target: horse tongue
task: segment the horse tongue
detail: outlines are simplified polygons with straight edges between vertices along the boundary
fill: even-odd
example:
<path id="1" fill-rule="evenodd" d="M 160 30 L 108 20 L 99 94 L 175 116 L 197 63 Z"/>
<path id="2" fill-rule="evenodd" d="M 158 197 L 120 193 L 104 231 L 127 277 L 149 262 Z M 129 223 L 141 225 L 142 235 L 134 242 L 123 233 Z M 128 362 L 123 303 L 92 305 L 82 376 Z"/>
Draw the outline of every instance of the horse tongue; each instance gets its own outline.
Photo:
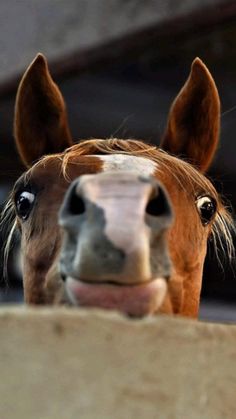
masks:
<path id="1" fill-rule="evenodd" d="M 155 313 L 161 305 L 165 296 L 167 288 L 166 280 L 162 278 L 158 278 L 145 284 L 130 286 L 124 286 L 105 284 L 90 284 L 68 277 L 66 281 L 66 287 L 69 297 L 73 303 L 83 307 L 95 307 L 105 309 L 117 310 L 128 315 L 136 317 L 142 317 L 146 315 Z"/>

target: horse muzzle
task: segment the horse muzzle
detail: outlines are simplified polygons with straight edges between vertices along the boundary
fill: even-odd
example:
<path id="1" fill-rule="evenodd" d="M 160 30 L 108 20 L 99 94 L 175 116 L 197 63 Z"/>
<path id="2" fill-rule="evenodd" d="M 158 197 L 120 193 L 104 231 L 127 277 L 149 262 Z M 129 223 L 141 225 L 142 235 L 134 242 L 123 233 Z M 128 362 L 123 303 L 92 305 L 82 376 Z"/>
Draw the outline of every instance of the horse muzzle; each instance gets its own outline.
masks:
<path id="1" fill-rule="evenodd" d="M 141 316 L 152 313 L 157 312 L 165 297 L 167 288 L 167 280 L 172 272 L 167 243 L 167 233 L 173 221 L 173 214 L 171 205 L 165 188 L 152 177 L 141 176 L 135 173 L 119 171 L 101 173 L 93 175 L 84 175 L 78 178 L 72 183 L 67 192 L 59 216 L 59 222 L 63 232 L 63 241 L 60 262 L 61 275 L 66 279 L 66 289 L 71 301 L 80 306 L 98 307 L 118 310 L 133 316 Z"/>

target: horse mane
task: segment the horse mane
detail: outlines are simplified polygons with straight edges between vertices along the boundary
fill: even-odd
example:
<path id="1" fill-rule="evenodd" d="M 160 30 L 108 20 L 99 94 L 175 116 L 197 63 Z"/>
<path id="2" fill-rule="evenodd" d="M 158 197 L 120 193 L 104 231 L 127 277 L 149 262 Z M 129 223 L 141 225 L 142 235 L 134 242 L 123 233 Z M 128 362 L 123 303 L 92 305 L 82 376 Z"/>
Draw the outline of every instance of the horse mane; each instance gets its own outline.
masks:
<path id="1" fill-rule="evenodd" d="M 169 171 L 175 178 L 181 188 L 192 195 L 193 199 L 204 193 L 213 197 L 217 203 L 217 211 L 210 236 L 213 241 L 216 254 L 220 265 L 219 250 L 231 262 L 235 255 L 232 235 L 235 230 L 234 223 L 230 213 L 212 184 L 208 178 L 199 171 L 189 162 L 171 155 L 153 145 L 148 144 L 138 140 L 126 140 L 111 138 L 109 139 L 94 139 L 84 140 L 70 147 L 61 153 L 45 156 L 40 159 L 35 165 L 46 164 L 48 161 L 56 158 L 60 160 L 62 172 L 65 178 L 69 180 L 67 172 L 68 164 L 78 164 L 78 156 L 117 154 L 124 154 L 147 158 L 157 163 L 161 170 Z M 17 227 L 17 225 L 12 197 L 10 197 L 3 210 L 0 222 L 0 226 L 6 223 L 9 227 L 4 254 L 4 264 L 6 273 L 6 265 L 14 232 Z M 26 178 L 30 176 L 30 169 L 25 174 Z M 186 177 L 188 180 L 188 190 L 186 187 Z"/>

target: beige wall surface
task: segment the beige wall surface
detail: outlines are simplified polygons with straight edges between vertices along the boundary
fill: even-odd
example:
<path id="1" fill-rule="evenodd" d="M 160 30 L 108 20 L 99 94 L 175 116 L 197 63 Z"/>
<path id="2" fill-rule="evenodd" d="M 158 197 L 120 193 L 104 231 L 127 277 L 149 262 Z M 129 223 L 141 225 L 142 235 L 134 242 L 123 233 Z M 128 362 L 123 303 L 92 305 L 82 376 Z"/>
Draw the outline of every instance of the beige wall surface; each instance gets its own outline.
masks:
<path id="1" fill-rule="evenodd" d="M 82 311 L 74 309 L 30 309 L 13 307 L 0 309 L 0 418 L 5 419 L 94 419 L 144 419 L 235 419 L 236 367 L 236 326 L 207 324 L 178 318 L 160 317 L 141 320 L 130 320 L 113 313 L 107 313 L 100 311 Z"/>

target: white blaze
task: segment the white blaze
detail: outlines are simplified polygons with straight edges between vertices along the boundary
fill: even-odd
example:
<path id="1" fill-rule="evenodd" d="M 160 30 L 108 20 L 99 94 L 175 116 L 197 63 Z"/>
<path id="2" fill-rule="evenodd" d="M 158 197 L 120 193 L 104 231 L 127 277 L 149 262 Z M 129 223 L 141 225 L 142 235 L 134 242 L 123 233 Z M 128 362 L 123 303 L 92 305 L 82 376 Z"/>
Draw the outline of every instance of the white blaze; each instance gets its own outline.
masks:
<path id="1" fill-rule="evenodd" d="M 107 155 L 98 156 L 103 162 L 103 172 L 110 171 L 130 171 L 135 172 L 141 175 L 145 175 L 149 176 L 154 175 L 157 168 L 157 164 L 151 160 L 147 158 L 141 157 L 122 154 L 113 154 Z"/>

